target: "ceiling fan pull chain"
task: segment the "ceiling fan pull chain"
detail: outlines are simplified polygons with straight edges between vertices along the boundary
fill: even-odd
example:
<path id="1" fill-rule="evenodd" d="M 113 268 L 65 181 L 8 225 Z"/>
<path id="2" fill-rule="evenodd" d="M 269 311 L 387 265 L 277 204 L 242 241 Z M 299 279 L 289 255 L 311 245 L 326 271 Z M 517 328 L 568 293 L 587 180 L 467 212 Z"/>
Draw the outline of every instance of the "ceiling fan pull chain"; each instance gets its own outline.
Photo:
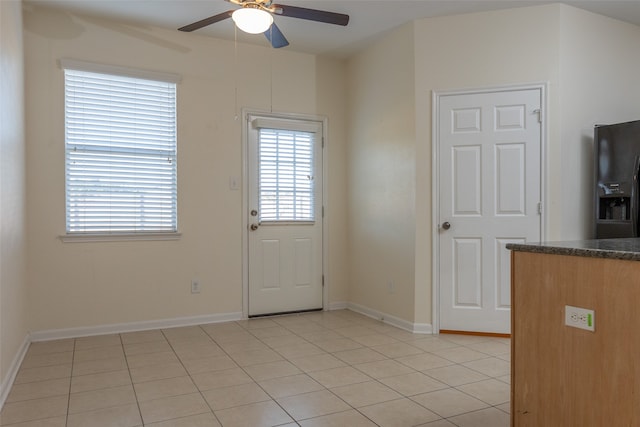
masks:
<path id="1" fill-rule="evenodd" d="M 274 48 L 272 43 L 272 47 L 270 50 L 270 112 L 273 113 L 273 52 Z M 273 24 L 268 31 L 270 32 L 271 36 L 271 40 L 273 40 Z"/>
<path id="2" fill-rule="evenodd" d="M 238 64 L 237 41 L 237 28 L 234 24 L 234 112 L 235 118 L 236 122 L 238 119 Z"/>

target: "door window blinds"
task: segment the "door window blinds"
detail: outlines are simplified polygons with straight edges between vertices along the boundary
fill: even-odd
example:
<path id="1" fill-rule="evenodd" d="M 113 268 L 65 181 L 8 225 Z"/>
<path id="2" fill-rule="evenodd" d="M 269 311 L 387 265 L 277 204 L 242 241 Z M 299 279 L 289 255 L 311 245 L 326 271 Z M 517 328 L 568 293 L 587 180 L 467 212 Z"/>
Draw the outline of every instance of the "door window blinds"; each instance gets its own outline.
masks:
<path id="1" fill-rule="evenodd" d="M 315 133 L 305 131 L 265 128 L 259 128 L 259 150 L 258 154 L 259 174 L 258 190 L 260 222 L 278 221 L 313 222 L 315 218 L 315 210 L 314 197 L 315 190 L 314 179 L 314 155 Z"/>
<path id="2" fill-rule="evenodd" d="M 67 234 L 122 234 L 177 231 L 177 194 L 176 83 L 127 76 L 106 74 L 65 68 L 66 220 Z"/>

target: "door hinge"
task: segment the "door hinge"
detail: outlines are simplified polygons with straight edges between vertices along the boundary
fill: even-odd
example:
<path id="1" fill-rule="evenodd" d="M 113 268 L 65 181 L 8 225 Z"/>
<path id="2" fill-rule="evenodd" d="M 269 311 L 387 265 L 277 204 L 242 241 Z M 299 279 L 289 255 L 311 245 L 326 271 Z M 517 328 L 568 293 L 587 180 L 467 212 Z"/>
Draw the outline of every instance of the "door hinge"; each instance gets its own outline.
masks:
<path id="1" fill-rule="evenodd" d="M 537 205 L 537 209 L 539 215 L 540 213 L 540 216 L 543 212 L 543 207 L 542 202 L 538 202 Z"/>
<path id="2" fill-rule="evenodd" d="M 321 213 L 323 219 L 325 215 L 325 209 L 323 205 L 322 208 Z"/>
<path id="3" fill-rule="evenodd" d="M 323 135 L 321 138 L 321 147 L 324 148 L 325 146 L 325 139 Z"/>
<path id="4" fill-rule="evenodd" d="M 538 116 L 538 122 L 541 123 L 542 123 L 543 120 L 542 115 L 542 110 L 540 109 L 537 109 L 533 110 L 533 113 L 536 113 Z"/>
<path id="5" fill-rule="evenodd" d="M 322 287 L 326 286 L 325 285 L 325 278 L 323 274 L 322 276 Z"/>

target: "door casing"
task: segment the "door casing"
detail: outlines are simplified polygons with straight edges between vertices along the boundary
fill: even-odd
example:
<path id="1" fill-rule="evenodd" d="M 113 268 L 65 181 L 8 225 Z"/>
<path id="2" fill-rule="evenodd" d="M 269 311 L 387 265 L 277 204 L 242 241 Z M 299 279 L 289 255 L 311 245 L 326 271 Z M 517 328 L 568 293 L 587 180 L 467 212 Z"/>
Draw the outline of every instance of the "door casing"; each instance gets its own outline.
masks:
<path id="1" fill-rule="evenodd" d="M 541 218 L 541 235 L 545 241 L 547 237 L 546 217 L 547 207 L 547 183 L 546 176 L 547 164 L 546 153 L 548 105 L 547 95 L 548 82 L 516 85 L 495 86 L 489 87 L 452 90 L 432 90 L 432 219 L 432 309 L 432 332 L 437 335 L 440 331 L 440 309 L 439 305 L 440 291 L 440 258 L 438 249 L 440 244 L 440 235 L 438 231 L 440 206 L 440 184 L 439 180 L 440 140 L 439 118 L 441 97 L 455 95 L 484 94 L 509 91 L 529 90 L 531 89 L 540 90 L 542 109 L 541 113 L 540 170 L 540 197 L 542 201 Z"/>
<path id="2" fill-rule="evenodd" d="M 248 109 L 242 108 L 242 134 L 242 253 L 242 315 L 244 319 L 248 318 L 249 310 L 249 209 L 248 157 L 249 153 L 247 126 L 250 115 L 259 115 L 277 118 L 319 121 L 323 124 L 322 166 L 322 204 L 323 208 L 322 225 L 322 241 L 323 311 L 328 310 L 329 304 L 328 300 L 330 283 L 328 263 L 328 225 L 329 221 L 328 214 L 328 150 L 329 146 L 328 139 L 328 120 L 326 116 L 289 113 L 277 113 L 255 109 Z"/>

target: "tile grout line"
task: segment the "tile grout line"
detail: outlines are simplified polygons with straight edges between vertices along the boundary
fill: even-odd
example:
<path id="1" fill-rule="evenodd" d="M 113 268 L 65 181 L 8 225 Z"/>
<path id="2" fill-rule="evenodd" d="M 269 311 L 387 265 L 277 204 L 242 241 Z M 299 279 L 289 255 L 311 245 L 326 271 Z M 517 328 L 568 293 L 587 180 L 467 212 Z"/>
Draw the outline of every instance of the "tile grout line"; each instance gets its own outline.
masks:
<path id="1" fill-rule="evenodd" d="M 76 340 L 74 337 L 73 341 L 73 345 L 71 365 L 69 380 L 69 390 L 67 398 L 67 409 L 65 417 L 65 427 L 68 427 L 69 422 L 71 393 L 71 389 L 73 381 L 73 372 L 75 360 L 76 344 Z"/>
<path id="2" fill-rule="evenodd" d="M 126 365 L 127 369 L 127 373 L 131 382 L 131 386 L 134 394 L 134 397 L 136 401 L 136 405 L 138 409 L 138 413 L 140 417 L 141 425 L 143 427 L 145 423 L 140 406 L 140 402 L 139 402 L 132 375 L 131 374 L 131 370 L 129 365 L 129 361 L 126 353 L 123 339 L 121 333 L 118 334 L 119 339 Z"/>
<path id="3" fill-rule="evenodd" d="M 250 330 L 246 330 L 250 333 L 257 339 L 268 347 L 279 354 L 285 360 L 290 363 L 315 382 L 322 386 L 324 391 L 328 391 L 332 395 L 348 406 L 351 410 L 355 410 L 378 427 L 380 426 L 364 414 L 337 395 L 329 388 L 318 382 L 305 371 L 301 369 L 287 358 L 281 354 L 273 347 L 249 331 Z M 296 425 L 300 425 L 298 421 L 277 401 L 275 397 L 271 396 L 267 391 L 263 389 L 282 410 L 289 415 Z M 314 417 L 306 418 L 300 421 L 305 421 L 323 417 L 326 416 L 335 414 L 347 411 L 339 411 L 320 415 Z M 293 331 L 285 326 L 277 324 L 306 342 L 315 345 Z M 300 395 L 314 393 L 313 392 L 305 392 L 286 397 L 298 396 Z M 323 349 L 320 349 L 325 353 L 334 357 L 331 353 Z M 254 380 L 255 383 L 262 388 L 258 382 Z M 296 375 L 296 374 L 285 376 L 286 377 Z M 284 377 L 276 377 L 280 379 Z M 345 363 L 347 362 L 341 361 L 341 362 Z M 350 366 L 352 365 L 348 364 L 346 365 Z"/>
<path id="4" fill-rule="evenodd" d="M 348 405 L 354 410 L 378 426 L 380 425 L 375 422 L 359 409 L 377 405 L 383 403 L 406 399 L 417 404 L 422 407 L 424 407 L 417 402 L 413 401 L 410 396 L 407 396 L 402 393 L 383 383 L 381 380 L 388 377 L 379 378 L 375 378 L 357 368 L 352 362 L 345 362 L 350 367 L 356 370 L 384 387 L 386 387 L 398 394 L 400 397 L 396 399 L 391 399 L 386 401 L 374 403 L 369 405 L 361 406 L 360 408 Z M 377 351 L 370 346 L 366 345 L 354 340 L 363 346 L 362 348 L 364 348 L 379 354 L 385 358 L 384 360 L 391 360 L 413 370 L 413 373 L 423 373 L 414 368 L 397 361 L 396 359 L 388 356 Z M 440 421 L 445 419 L 427 408 L 424 408 L 440 417 Z M 382 333 L 381 334 L 389 337 L 395 339 L 389 335 Z M 423 349 L 418 349 L 423 353 L 425 353 Z M 372 362 L 363 362 L 367 364 Z M 352 337 L 348 337 L 346 338 L 353 339 Z M 399 339 L 398 342 L 402 342 Z"/>
<path id="5" fill-rule="evenodd" d="M 484 380 L 479 380 L 475 382 L 485 381 L 489 379 L 494 379 L 498 381 L 503 382 L 496 377 L 492 375 L 486 375 L 486 374 L 469 367 L 464 366 L 461 362 L 457 362 L 446 358 L 442 356 L 417 347 L 416 347 L 423 354 L 428 354 L 432 355 L 436 357 L 441 357 L 453 363 L 447 366 L 459 366 L 465 368 L 483 375 L 488 378 Z M 397 362 L 408 368 L 413 370 L 414 372 L 423 374 L 432 379 L 441 383 L 447 387 L 442 389 L 453 389 L 461 392 L 463 391 L 459 390 L 454 386 L 448 384 L 436 378 L 431 377 L 430 375 L 424 372 L 418 370 L 410 366 L 408 366 L 392 357 L 387 356 L 382 354 L 385 358 L 385 360 L 392 360 Z M 492 355 L 481 351 L 472 349 L 466 344 L 451 341 L 454 347 L 463 348 L 480 353 L 485 357 L 478 358 L 470 361 L 479 360 L 487 360 L 492 358 L 497 359 L 497 355 Z M 440 420 L 445 420 L 454 423 L 447 418 L 446 418 L 438 414 L 423 406 L 419 403 L 413 400 L 411 396 L 407 396 L 394 390 L 402 397 L 398 399 L 393 399 L 389 401 L 404 399 L 407 399 L 421 406 L 435 414 L 435 415 L 440 417 Z M 477 398 L 476 396 L 468 395 L 471 397 L 478 400 L 483 403 L 489 405 L 485 408 L 480 410 L 485 410 L 489 408 L 494 408 L 502 412 L 505 412 L 496 407 L 496 406 Z M 371 348 L 371 346 L 366 345 L 356 341 L 359 344 L 364 348 L 376 352 L 376 350 Z M 356 408 L 348 404 L 348 406 L 360 413 L 368 419 L 369 418 Z M 457 414 L 448 418 L 450 418 L 468 413 L 476 412 L 474 411 L 471 411 L 463 413 Z M 386 387 L 386 385 L 376 378 L 372 378 L 372 380 L 376 381 Z M 355 369 L 352 363 L 347 362 L 347 365 Z M 353 340 L 353 337 L 349 337 L 343 335 L 343 337 Z M 411 346 L 410 342 L 400 341 L 406 344 Z M 327 354 L 331 354 L 335 357 L 332 352 L 327 352 Z M 294 330 L 290 332 L 292 332 L 297 335 Z M 380 334 L 390 336 L 384 333 Z M 374 404 L 367 406 L 372 406 L 376 404 Z M 338 334 L 342 335 L 339 331 Z M 368 376 L 365 372 L 364 375 Z M 272 348 L 272 346 L 266 345 Z M 476 343 L 472 343 L 475 345 Z"/>
<path id="6" fill-rule="evenodd" d="M 484 373 L 472 368 L 466 366 L 462 364 L 479 360 L 498 359 L 497 356 L 488 355 L 488 357 L 459 363 L 455 362 L 454 361 L 455 365 L 463 367 L 479 373 L 488 377 L 488 379 L 481 380 L 475 381 L 469 383 L 461 384 L 458 386 L 450 386 L 450 388 L 467 395 L 488 405 L 487 407 L 471 411 L 460 413 L 444 419 L 456 425 L 451 419 L 464 415 L 487 410 L 488 409 L 495 409 L 507 414 L 509 414 L 496 407 L 497 405 L 492 404 L 483 400 L 478 397 L 457 388 L 460 386 L 471 384 L 475 384 L 492 379 L 501 382 L 497 377 Z M 460 346 L 470 349 L 467 345 L 461 344 Z M 498 404 L 501 405 L 509 401 Z M 488 353 L 480 352 L 486 354 Z"/>
<path id="7" fill-rule="evenodd" d="M 300 425 L 293 415 L 288 412 L 270 393 L 266 390 L 244 369 L 245 367 L 238 365 L 245 373 L 245 374 L 249 376 L 256 385 L 267 394 L 276 405 L 286 414 L 291 418 L 296 425 Z M 259 338 L 254 335 L 251 331 L 238 324 L 242 328 L 256 339 L 266 346 L 274 351 L 281 357 L 289 363 L 295 366 L 295 365 L 282 355 L 266 343 Z M 235 361 L 231 355 L 229 354 L 221 347 L 230 358 Z M 285 425 L 289 423 L 284 423 L 279 425 Z M 296 366 L 297 370 L 299 368 Z"/>
<path id="8" fill-rule="evenodd" d="M 207 337 L 215 344 L 219 347 L 221 351 L 235 363 L 238 367 L 240 369 L 259 387 L 269 396 L 272 397 L 252 378 L 249 374 L 244 368 L 244 367 L 239 365 L 234 359 L 219 343 L 215 341 L 215 338 L 208 334 L 207 331 L 202 328 L 201 328 Z M 221 424 L 219 425 L 223 425 L 215 413 L 215 412 L 205 397 L 203 393 L 197 385 L 196 386 L 196 387 L 200 393 L 201 393 L 203 398 L 207 404 L 210 408 L 213 414 L 216 419 Z M 235 321 L 232 323 L 236 324 L 244 330 L 246 331 L 246 329 L 244 328 Z M 191 374 L 190 374 L 187 369 L 187 372 L 191 379 Z M 276 404 L 275 399 L 272 398 Z M 242 406 L 244 405 L 240 405 L 238 406 Z M 290 416 L 288 413 L 286 414 Z M 195 380 L 194 383 L 195 385 Z"/>
<path id="9" fill-rule="evenodd" d="M 203 391 L 201 391 L 192 377 L 191 374 L 184 364 L 181 358 L 176 354 L 176 355 L 185 369 L 190 379 L 209 408 L 212 414 L 218 423 L 223 427 L 223 424 L 216 414 L 208 400 L 205 397 Z M 205 335 L 229 357 L 230 357 L 226 352 L 202 327 L 202 325 L 199 325 L 200 330 L 202 330 Z M 173 344 L 169 343 L 172 348 L 173 350 Z"/>

